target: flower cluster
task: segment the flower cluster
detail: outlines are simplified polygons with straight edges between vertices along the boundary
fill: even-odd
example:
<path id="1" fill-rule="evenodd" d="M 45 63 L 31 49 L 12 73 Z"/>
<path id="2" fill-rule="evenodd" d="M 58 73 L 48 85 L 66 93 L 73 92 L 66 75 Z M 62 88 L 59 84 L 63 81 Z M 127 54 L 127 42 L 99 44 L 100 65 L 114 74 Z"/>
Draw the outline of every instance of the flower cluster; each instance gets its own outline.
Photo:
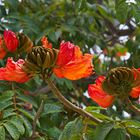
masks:
<path id="1" fill-rule="evenodd" d="M 22 52 L 27 52 L 25 59 L 9 58 L 7 59 L 7 63 L 5 67 L 0 68 L 0 80 L 4 80 L 22 83 L 26 82 L 30 79 L 36 74 L 39 74 L 43 76 L 44 79 L 47 74 L 47 79 L 53 73 L 60 78 L 66 78 L 70 80 L 76 80 L 87 77 L 93 74 L 94 69 L 92 63 L 92 55 L 87 53 L 83 55 L 80 49 L 80 47 L 68 41 L 69 42 L 62 41 L 60 44 L 60 49 L 55 49 L 45 36 L 41 38 L 42 46 L 33 46 L 33 42 L 27 36 L 22 33 L 15 33 L 9 30 L 4 32 L 3 36 L 0 36 L 0 59 L 3 59 L 8 52 L 16 53 L 18 54 Z M 123 101 L 130 97 L 134 98 L 138 98 L 140 94 L 140 69 L 131 68 L 123 67 L 118 67 L 113 69 L 108 72 L 107 76 L 100 76 L 96 79 L 95 83 L 88 86 L 88 92 L 90 97 L 94 101 L 99 105 L 105 108 L 111 106 L 117 97 Z M 13 60 L 17 60 L 16 62 Z"/>
<path id="2" fill-rule="evenodd" d="M 22 83 L 28 81 L 33 75 L 37 73 L 42 74 L 42 75 L 48 71 L 48 70 L 53 72 L 57 77 L 62 78 L 66 78 L 71 80 L 75 80 L 89 76 L 93 74 L 92 55 L 90 54 L 85 54 L 84 56 L 80 50 L 80 47 L 73 44 L 69 42 L 64 42 L 63 40 L 60 45 L 60 49 L 58 50 L 53 48 L 51 43 L 49 43 L 46 37 L 42 37 L 41 42 L 42 42 L 42 46 L 36 46 L 32 47 L 28 53 L 24 61 L 20 59 L 16 62 L 11 58 L 7 58 L 7 63 L 5 68 L 0 68 L 0 80 L 14 81 L 17 82 Z M 18 38 L 17 38 L 15 33 L 11 31 L 4 31 L 4 41 L 2 38 L 0 41 L 0 48 L 1 46 L 0 55 L 3 56 L 7 53 L 2 52 L 4 51 L 3 50 L 6 52 L 5 50 L 5 46 L 7 47 L 8 51 L 13 52 L 15 52 L 19 44 L 22 44 L 22 46 L 26 46 L 24 44 L 29 47 L 33 46 L 30 40 L 24 35 L 18 34 Z"/>
<path id="3" fill-rule="evenodd" d="M 111 106 L 114 101 L 115 98 L 119 98 L 123 101 L 129 97 L 130 96 L 133 98 L 138 98 L 140 94 L 140 70 L 138 69 L 133 69 L 135 68 L 130 69 L 126 67 L 117 67 L 119 68 L 115 68 L 109 71 L 108 75 L 106 77 L 104 76 L 99 76 L 95 82 L 95 84 L 90 84 L 88 87 L 88 92 L 91 99 L 101 106 L 105 108 Z"/>

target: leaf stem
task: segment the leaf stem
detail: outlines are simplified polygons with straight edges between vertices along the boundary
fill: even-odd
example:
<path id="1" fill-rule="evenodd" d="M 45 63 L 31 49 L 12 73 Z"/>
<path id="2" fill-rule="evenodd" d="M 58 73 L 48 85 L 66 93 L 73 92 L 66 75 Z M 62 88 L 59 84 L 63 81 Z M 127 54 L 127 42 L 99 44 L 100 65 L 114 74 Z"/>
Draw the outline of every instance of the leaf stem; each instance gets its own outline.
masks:
<path id="1" fill-rule="evenodd" d="M 94 117 L 89 113 L 86 111 L 82 109 L 77 106 L 76 106 L 69 101 L 65 98 L 54 84 L 50 79 L 47 79 L 45 80 L 46 82 L 49 86 L 52 91 L 61 103 L 65 106 L 74 111 L 78 113 L 84 117 L 86 117 L 95 122 L 98 123 L 102 122 L 102 121 Z"/>

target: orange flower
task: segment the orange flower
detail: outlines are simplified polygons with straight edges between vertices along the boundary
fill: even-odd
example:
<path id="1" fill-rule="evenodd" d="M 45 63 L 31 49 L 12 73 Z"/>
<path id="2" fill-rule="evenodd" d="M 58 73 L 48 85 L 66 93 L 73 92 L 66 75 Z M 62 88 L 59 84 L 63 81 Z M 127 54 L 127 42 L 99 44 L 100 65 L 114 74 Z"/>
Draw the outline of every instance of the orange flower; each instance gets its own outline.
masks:
<path id="1" fill-rule="evenodd" d="M 0 39 L 0 59 L 3 59 L 5 56 L 7 52 L 6 51 L 3 47 L 2 44 L 3 46 L 3 41 L 1 36 Z"/>
<path id="2" fill-rule="evenodd" d="M 15 33 L 10 30 L 7 31 L 6 29 L 4 32 L 4 38 L 5 44 L 7 48 L 10 52 L 15 52 L 19 44 L 19 42 L 17 38 Z"/>
<path id="3" fill-rule="evenodd" d="M 63 41 L 60 45 L 60 50 L 58 54 L 57 60 L 56 61 L 56 65 L 53 71 L 57 77 L 62 78 L 66 78 L 72 80 L 76 80 L 82 78 L 87 77 L 93 73 L 92 59 L 92 55 L 88 54 L 82 55 L 82 52 L 81 52 L 79 47 L 69 42 L 65 42 Z"/>
<path id="4" fill-rule="evenodd" d="M 132 70 L 128 72 L 133 72 L 131 78 L 130 75 L 127 75 L 128 80 L 125 79 L 125 77 L 125 73 L 123 73 L 124 75 L 121 75 L 121 73 L 119 72 L 127 72 L 128 69 L 126 69 L 126 71 L 124 71 L 125 69 L 125 67 L 120 67 L 116 73 L 116 74 L 115 76 L 115 70 L 112 70 L 113 74 L 112 76 L 110 72 L 108 77 L 100 76 L 99 76 L 95 82 L 95 84 L 90 84 L 88 87 L 88 93 L 92 100 L 96 102 L 96 103 L 102 107 L 106 108 L 112 105 L 115 98 L 116 97 L 124 99 L 129 97 L 127 96 L 131 96 L 133 98 L 138 98 L 140 94 L 140 69 L 129 69 Z M 103 88 L 103 83 L 107 80 L 108 82 L 109 78 L 116 77 L 116 75 L 117 75 L 119 79 L 120 78 L 119 75 L 123 78 L 121 80 L 119 84 L 119 81 L 115 81 L 117 82 L 116 85 L 112 85 L 112 83 L 109 84 L 111 85 L 107 85 L 105 86 L 110 86 L 105 88 L 109 88 L 107 93 Z M 128 88 L 129 90 L 130 88 L 130 91 L 128 90 L 128 94 L 127 92 L 126 92 Z M 126 93 L 124 94 L 123 92 L 124 90 Z M 117 94 L 118 92 L 116 91 L 119 91 L 119 94 Z M 111 82 L 112 82 L 113 79 L 111 79 Z M 110 90 L 111 92 L 110 94 L 109 92 Z M 128 73 L 130 74 L 132 73 Z M 114 95 L 113 93 L 114 91 Z M 120 74 L 118 75 L 117 74 Z"/>
<path id="5" fill-rule="evenodd" d="M 47 37 L 43 36 L 41 40 L 42 44 L 44 48 L 48 48 L 52 49 L 52 44 L 48 42 L 48 41 Z"/>
<path id="6" fill-rule="evenodd" d="M 0 68 L 0 80 L 13 81 L 20 83 L 23 83 L 29 80 L 30 78 L 26 72 L 21 68 L 21 64 L 22 65 L 24 64 L 24 60 L 20 59 L 16 62 L 13 61 L 12 58 L 8 58 L 7 63 L 5 68 Z"/>
<path id="7" fill-rule="evenodd" d="M 96 79 L 95 84 L 90 84 L 88 87 L 88 93 L 92 100 L 94 100 L 96 103 L 105 108 L 110 106 L 110 104 L 111 106 L 114 100 L 114 97 L 110 95 L 107 95 L 109 94 L 105 92 L 102 88 L 102 84 L 105 78 L 104 76 L 100 76 Z"/>

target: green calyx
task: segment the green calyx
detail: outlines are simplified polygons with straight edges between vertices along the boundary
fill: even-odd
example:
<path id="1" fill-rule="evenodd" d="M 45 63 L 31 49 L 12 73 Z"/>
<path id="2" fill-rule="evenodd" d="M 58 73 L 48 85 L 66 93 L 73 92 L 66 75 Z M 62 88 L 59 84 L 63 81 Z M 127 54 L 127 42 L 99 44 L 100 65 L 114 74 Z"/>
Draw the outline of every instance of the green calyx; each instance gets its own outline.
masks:
<path id="1" fill-rule="evenodd" d="M 23 69 L 29 73 L 35 74 L 33 73 L 43 74 L 43 75 L 49 71 L 54 67 L 57 57 L 58 53 L 58 50 L 54 49 L 45 48 L 41 46 L 35 46 L 27 55 L 26 60 L 25 58 L 25 63 L 23 67 Z"/>
<path id="2" fill-rule="evenodd" d="M 110 71 L 109 72 L 107 76 L 102 85 L 103 90 L 109 94 L 115 96 L 120 97 L 118 98 L 123 98 L 128 97 L 130 92 L 131 92 L 132 88 L 132 85 L 134 81 L 134 75 L 131 69 L 130 69 L 126 67 L 117 67 L 119 68 L 115 68 Z"/>

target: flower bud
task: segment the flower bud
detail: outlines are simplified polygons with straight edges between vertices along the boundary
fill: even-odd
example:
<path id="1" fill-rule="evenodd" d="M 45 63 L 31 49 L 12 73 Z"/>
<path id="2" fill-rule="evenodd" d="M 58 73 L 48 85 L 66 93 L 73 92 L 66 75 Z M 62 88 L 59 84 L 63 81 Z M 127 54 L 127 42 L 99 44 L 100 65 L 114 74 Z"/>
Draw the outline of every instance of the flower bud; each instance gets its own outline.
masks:
<path id="1" fill-rule="evenodd" d="M 41 46 L 35 46 L 37 47 L 33 47 L 33 48 L 27 55 L 26 60 L 25 58 L 25 63 L 24 67 L 25 71 L 27 71 L 31 73 L 36 73 L 43 74 L 45 73 L 55 65 L 55 62 L 57 58 L 58 52 L 58 50 L 54 49 L 45 48 Z"/>
<path id="2" fill-rule="evenodd" d="M 7 31 L 6 29 L 4 32 L 4 40 L 6 48 L 11 52 L 15 52 L 19 44 L 19 42 L 17 38 L 15 33 L 10 30 Z"/>
<path id="3" fill-rule="evenodd" d="M 20 53 L 21 52 L 29 52 L 32 48 L 33 47 L 33 43 L 30 38 L 26 35 L 25 35 L 22 33 L 18 33 L 19 42 L 19 46 L 17 51 Z"/>
<path id="4" fill-rule="evenodd" d="M 104 91 L 111 95 L 121 97 L 128 97 L 133 87 L 132 84 L 133 86 L 134 79 L 134 75 L 131 69 L 130 69 L 126 67 L 118 67 L 113 69 L 111 69 L 106 78 L 103 82 L 102 87 Z"/>

